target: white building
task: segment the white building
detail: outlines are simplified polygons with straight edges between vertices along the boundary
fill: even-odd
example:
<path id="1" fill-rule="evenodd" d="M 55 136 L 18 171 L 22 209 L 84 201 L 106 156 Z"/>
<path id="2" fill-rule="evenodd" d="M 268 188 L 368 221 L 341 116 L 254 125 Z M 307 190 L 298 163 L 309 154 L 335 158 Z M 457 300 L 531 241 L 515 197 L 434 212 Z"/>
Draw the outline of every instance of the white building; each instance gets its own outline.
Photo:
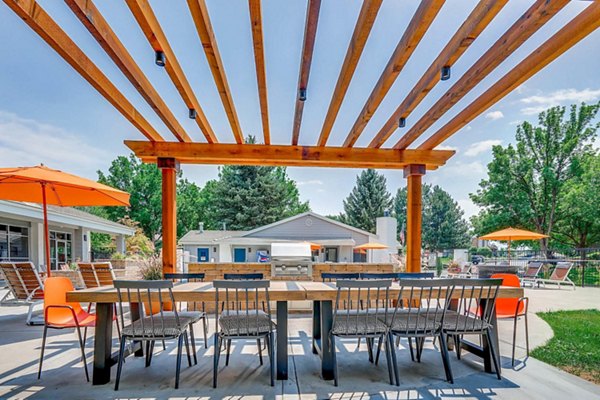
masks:
<path id="1" fill-rule="evenodd" d="M 397 240 L 397 221 L 393 217 L 377 217 L 377 234 L 373 234 L 311 212 L 307 212 L 249 231 L 204 230 L 202 228 L 188 232 L 179 240 L 179 244 L 190 257 L 190 262 L 257 262 L 260 253 L 270 255 L 271 243 L 292 242 L 310 242 L 313 246 L 313 262 L 366 262 L 384 263 L 390 261 L 390 253 L 396 254 L 400 245 Z M 389 248 L 385 250 L 374 250 L 367 260 L 366 254 L 355 251 L 354 246 L 373 242 L 385 244 Z"/>
<path id="2" fill-rule="evenodd" d="M 117 252 L 125 252 L 125 237 L 135 234 L 135 229 L 122 225 L 70 207 L 64 207 L 48 206 L 48 214 L 52 270 L 56 269 L 58 264 L 69 263 L 79 260 L 84 261 L 89 261 L 91 256 L 90 232 L 105 233 L 116 236 Z M 44 252 L 44 234 L 42 206 L 38 204 L 9 201 L 0 201 L 0 261 L 31 261 L 41 269 L 45 269 Z"/>

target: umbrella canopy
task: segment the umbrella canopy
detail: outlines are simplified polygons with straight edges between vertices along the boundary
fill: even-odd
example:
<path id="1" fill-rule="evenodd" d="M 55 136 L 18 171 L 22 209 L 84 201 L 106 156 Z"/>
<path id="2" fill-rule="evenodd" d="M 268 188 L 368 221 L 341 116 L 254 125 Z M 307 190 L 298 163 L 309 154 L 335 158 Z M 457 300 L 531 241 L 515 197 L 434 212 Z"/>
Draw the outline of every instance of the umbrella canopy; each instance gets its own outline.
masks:
<path id="1" fill-rule="evenodd" d="M 481 236 L 479 239 L 486 240 L 491 240 L 508 241 L 508 259 L 510 262 L 510 247 L 511 241 L 518 240 L 537 240 L 549 237 L 547 235 L 541 234 L 534 232 L 510 227 L 505 229 L 504 229 Z"/>
<path id="2" fill-rule="evenodd" d="M 390 247 L 384 244 L 373 242 L 369 242 L 371 243 L 366 243 L 354 247 L 355 249 L 364 250 L 381 250 L 389 248 Z"/>
<path id="3" fill-rule="evenodd" d="M 311 246 L 310 247 L 311 251 L 318 250 L 322 247 L 322 245 L 317 243 L 311 242 L 304 242 L 307 243 Z"/>
<path id="4" fill-rule="evenodd" d="M 31 167 L 5 168 L 0 168 L 0 199 L 18 201 L 39 203 L 43 204 L 46 254 L 46 265 L 49 276 L 50 274 L 50 260 L 49 237 L 47 215 L 47 205 L 70 206 L 129 206 L 129 194 L 105 185 L 41 165 Z"/>

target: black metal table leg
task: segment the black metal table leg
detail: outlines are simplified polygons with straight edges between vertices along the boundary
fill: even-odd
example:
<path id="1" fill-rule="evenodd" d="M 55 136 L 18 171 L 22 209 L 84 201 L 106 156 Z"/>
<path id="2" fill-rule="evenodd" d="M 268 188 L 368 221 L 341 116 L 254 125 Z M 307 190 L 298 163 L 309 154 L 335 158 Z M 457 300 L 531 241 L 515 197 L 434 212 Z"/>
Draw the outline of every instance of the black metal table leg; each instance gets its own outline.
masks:
<path id="1" fill-rule="evenodd" d="M 276 349 L 277 369 L 277 380 L 288 380 L 288 305 L 287 301 L 277 301 L 277 345 Z"/>
<path id="2" fill-rule="evenodd" d="M 327 300 L 325 301 L 321 301 L 320 307 L 321 319 L 320 317 L 321 325 L 320 331 L 321 335 L 321 360 L 322 378 L 325 380 L 330 380 L 334 379 L 334 357 L 333 352 L 336 350 L 330 344 L 329 338 L 331 333 L 333 316 L 332 311 L 332 300 Z"/>
<path id="3" fill-rule="evenodd" d="M 112 327 L 114 303 L 96 303 L 96 319 L 94 344 L 93 376 L 92 381 L 93 385 L 102 385 L 110 382 L 110 370 L 114 362 L 112 358 Z"/>
<path id="4" fill-rule="evenodd" d="M 488 336 L 484 335 L 482 339 L 482 343 L 484 364 L 485 371 L 489 373 L 493 373 L 495 371 L 493 369 L 492 354 L 488 340 L 493 341 L 497 353 L 496 355 L 498 368 L 501 372 L 501 362 L 500 350 L 497 332 L 497 317 L 495 307 L 492 311 L 491 320 L 490 318 L 491 326 L 488 332 Z M 481 299 L 480 306 L 481 309 L 485 310 L 487 299 Z"/>
<path id="5" fill-rule="evenodd" d="M 313 354 L 319 354 L 320 349 L 321 333 L 321 310 L 319 301 L 313 301 L 312 329 L 312 350 Z"/>

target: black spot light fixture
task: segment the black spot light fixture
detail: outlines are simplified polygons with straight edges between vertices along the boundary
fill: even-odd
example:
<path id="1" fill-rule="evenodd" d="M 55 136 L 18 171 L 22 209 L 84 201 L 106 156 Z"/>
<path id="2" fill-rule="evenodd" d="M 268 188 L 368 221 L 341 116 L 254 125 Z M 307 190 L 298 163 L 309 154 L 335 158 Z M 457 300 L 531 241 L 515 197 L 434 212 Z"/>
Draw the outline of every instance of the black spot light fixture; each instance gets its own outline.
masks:
<path id="1" fill-rule="evenodd" d="M 404 117 L 400 117 L 398 123 L 398 127 L 401 128 L 405 127 L 406 125 L 406 119 Z"/>
<path id="2" fill-rule="evenodd" d="M 307 95 L 307 93 L 306 88 L 300 88 L 299 91 L 299 100 L 302 101 L 306 101 Z"/>
<path id="3" fill-rule="evenodd" d="M 449 80 L 451 76 L 451 68 L 448 64 L 447 66 L 442 67 L 441 72 L 441 80 L 444 81 Z"/>
<path id="4" fill-rule="evenodd" d="M 163 51 L 159 50 L 158 49 L 155 53 L 155 62 L 157 66 L 164 67 L 166 64 L 166 57 Z"/>
<path id="5" fill-rule="evenodd" d="M 195 109 L 191 108 L 189 110 L 189 118 L 192 119 L 196 119 L 197 115 L 197 113 Z"/>

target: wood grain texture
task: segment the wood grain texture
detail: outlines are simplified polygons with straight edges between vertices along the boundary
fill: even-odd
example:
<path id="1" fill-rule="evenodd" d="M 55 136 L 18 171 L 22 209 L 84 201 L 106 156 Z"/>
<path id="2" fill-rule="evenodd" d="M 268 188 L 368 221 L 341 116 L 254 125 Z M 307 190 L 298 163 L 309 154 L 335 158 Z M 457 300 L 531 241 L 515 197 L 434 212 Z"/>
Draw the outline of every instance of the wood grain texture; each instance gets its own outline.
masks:
<path id="1" fill-rule="evenodd" d="M 253 45 L 257 80 L 261 118 L 263 129 L 264 144 L 271 144 L 268 105 L 268 96 L 266 76 L 265 54 L 262 24 L 262 13 L 261 0 L 249 0 L 249 9 L 251 21 Z"/>
<path id="2" fill-rule="evenodd" d="M 534 51 L 480 96 L 424 142 L 418 149 L 433 149 L 455 133 L 494 104 L 503 98 L 591 33 L 600 27 L 600 2 L 595 1 L 544 43 Z"/>
<path id="3" fill-rule="evenodd" d="M 205 137 L 208 143 L 216 143 L 218 141 L 191 87 L 153 11 L 148 0 L 126 0 L 126 3 L 144 34 L 154 51 L 160 51 L 164 52 L 166 59 L 165 69 L 188 109 L 194 109 L 197 114 L 195 120 Z"/>
<path id="4" fill-rule="evenodd" d="M 229 87 L 224 67 L 217 44 L 207 7 L 204 0 L 187 0 L 188 6 L 212 74 L 234 136 L 236 143 L 244 143 L 244 136 L 241 129 L 230 88 Z"/>
<path id="5" fill-rule="evenodd" d="M 563 8 L 571 0 L 538 0 L 495 42 L 455 84 L 445 93 L 393 147 L 397 149 L 405 149 L 411 144 L 454 105 L 459 101 L 506 59 L 540 28 Z"/>
<path id="6" fill-rule="evenodd" d="M 445 66 L 452 66 L 464 53 L 506 4 L 509 0 L 483 0 L 478 3 L 444 48 L 428 68 L 406 97 L 371 141 L 368 147 L 377 148 L 382 146 L 398 127 L 400 118 L 407 119 L 412 112 L 440 80 L 440 71 Z"/>
<path id="7" fill-rule="evenodd" d="M 164 140 L 161 136 L 117 88 L 85 54 L 35 0 L 4 0 L 5 4 L 18 16 L 70 65 L 112 105 L 150 141 L 160 141 Z"/>

